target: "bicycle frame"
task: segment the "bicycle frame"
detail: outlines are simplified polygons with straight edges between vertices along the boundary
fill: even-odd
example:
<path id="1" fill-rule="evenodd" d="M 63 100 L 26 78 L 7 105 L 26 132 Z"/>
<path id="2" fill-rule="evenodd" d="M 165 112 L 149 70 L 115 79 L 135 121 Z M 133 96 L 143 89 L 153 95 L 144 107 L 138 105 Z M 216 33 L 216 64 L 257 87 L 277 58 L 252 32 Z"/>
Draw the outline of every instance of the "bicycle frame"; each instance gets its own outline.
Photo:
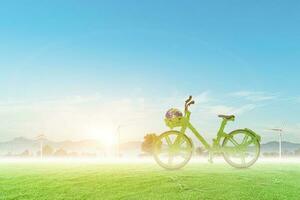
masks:
<path id="1" fill-rule="evenodd" d="M 223 120 L 217 134 L 217 136 L 214 140 L 213 138 L 213 143 L 211 146 L 204 138 L 194 127 L 190 122 L 190 118 L 191 112 L 187 110 L 186 109 L 184 117 L 182 119 L 182 125 L 180 131 L 180 133 L 185 134 L 186 130 L 186 129 L 190 129 L 197 138 L 209 152 L 222 152 L 222 148 L 220 144 L 222 138 L 224 138 L 228 136 L 228 134 L 224 132 L 224 130 L 228 120 L 227 119 L 223 119 Z M 180 139 L 179 136 L 175 141 L 174 143 L 175 145 L 179 143 Z"/>

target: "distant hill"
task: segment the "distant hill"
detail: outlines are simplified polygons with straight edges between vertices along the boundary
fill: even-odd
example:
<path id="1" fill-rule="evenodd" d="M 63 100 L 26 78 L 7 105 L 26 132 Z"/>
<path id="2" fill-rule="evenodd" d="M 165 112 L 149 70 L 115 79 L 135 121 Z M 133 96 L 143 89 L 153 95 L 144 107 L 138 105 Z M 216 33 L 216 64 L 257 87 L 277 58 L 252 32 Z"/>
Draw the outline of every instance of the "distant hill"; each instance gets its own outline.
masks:
<path id="1" fill-rule="evenodd" d="M 274 141 L 272 141 L 261 145 L 261 151 L 262 153 L 267 152 L 278 152 L 279 148 L 279 143 Z M 282 152 L 293 152 L 298 149 L 300 149 L 300 145 L 299 143 L 295 143 L 284 141 L 282 143 Z"/>
<path id="2" fill-rule="evenodd" d="M 120 150 L 121 154 L 128 156 L 130 156 L 139 155 L 141 152 L 141 146 L 142 142 L 136 141 L 132 141 L 130 142 L 122 143 L 120 146 Z"/>
<path id="3" fill-rule="evenodd" d="M 56 150 L 61 148 L 69 152 L 79 152 L 86 153 L 105 152 L 105 147 L 103 147 L 99 141 L 95 140 L 91 140 L 69 141 L 71 140 L 61 141 L 57 142 L 45 139 L 43 142 L 44 145 L 49 145 Z M 40 146 L 40 142 L 36 140 L 29 139 L 24 137 L 18 137 L 6 142 L 0 142 L 0 155 L 5 155 L 9 153 L 12 154 L 19 154 L 27 150 L 31 152 L 35 153 L 39 150 Z M 137 141 L 133 141 L 120 144 L 120 151 L 122 155 L 130 155 L 128 156 L 139 155 L 141 152 L 141 143 L 143 142 Z M 278 142 L 272 141 L 261 145 L 261 153 L 270 152 L 278 152 L 279 146 Z M 300 143 L 295 143 L 284 141 L 282 144 L 282 152 L 293 152 L 298 149 L 300 149 Z"/>
<path id="4" fill-rule="evenodd" d="M 55 149 L 59 149 L 61 148 L 69 152 L 83 152 L 87 153 L 91 152 L 93 153 L 98 152 L 105 151 L 105 147 L 99 141 L 95 140 L 91 140 L 69 141 L 71 140 L 57 142 L 45 139 L 43 142 L 44 145 L 48 145 Z M 39 151 L 40 147 L 40 141 L 30 139 L 23 137 L 19 137 L 6 142 L 0 142 L 0 155 L 5 155 L 9 153 L 12 154 L 19 154 L 27 150 L 31 152 L 35 152 Z M 136 154 L 136 155 L 140 153 L 140 148 L 141 142 L 129 142 L 120 144 L 120 149 L 122 153 Z"/>

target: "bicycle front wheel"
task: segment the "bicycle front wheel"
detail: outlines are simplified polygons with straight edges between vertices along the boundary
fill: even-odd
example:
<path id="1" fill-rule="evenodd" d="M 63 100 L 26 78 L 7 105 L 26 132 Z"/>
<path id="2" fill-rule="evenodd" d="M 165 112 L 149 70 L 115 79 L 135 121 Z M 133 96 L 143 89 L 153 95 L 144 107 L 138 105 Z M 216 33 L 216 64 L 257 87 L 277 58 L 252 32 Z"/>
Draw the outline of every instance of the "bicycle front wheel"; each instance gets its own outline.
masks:
<path id="1" fill-rule="evenodd" d="M 238 130 L 231 132 L 224 140 L 222 145 L 223 149 L 223 156 L 226 162 L 230 164 L 232 166 L 238 168 L 247 168 L 253 165 L 257 160 L 259 156 L 260 152 L 260 143 L 258 139 L 255 135 L 250 132 L 246 130 Z"/>
<path id="2" fill-rule="evenodd" d="M 191 158 L 193 150 L 193 146 L 191 141 L 186 135 L 181 133 L 178 131 L 169 131 L 160 135 L 156 142 L 155 141 L 154 150 L 154 157 L 157 163 L 162 167 L 166 169 L 172 170 L 179 169 L 185 166 Z"/>

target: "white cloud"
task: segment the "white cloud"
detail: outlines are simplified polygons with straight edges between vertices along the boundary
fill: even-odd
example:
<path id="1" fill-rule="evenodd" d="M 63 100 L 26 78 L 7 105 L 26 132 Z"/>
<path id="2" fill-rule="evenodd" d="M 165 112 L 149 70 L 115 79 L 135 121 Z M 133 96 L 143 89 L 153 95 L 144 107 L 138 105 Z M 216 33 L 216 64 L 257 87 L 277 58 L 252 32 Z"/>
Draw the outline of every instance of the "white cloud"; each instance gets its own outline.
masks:
<path id="1" fill-rule="evenodd" d="M 194 98 L 196 102 L 201 104 L 202 103 L 206 103 L 212 101 L 212 99 L 209 95 L 209 93 L 210 92 L 206 91 L 202 93 L 194 97 Z"/>
<path id="2" fill-rule="evenodd" d="M 220 114 L 224 114 L 231 115 L 231 114 L 240 115 L 250 111 L 254 110 L 257 106 L 253 104 L 245 104 L 247 105 L 237 106 L 236 107 L 230 106 L 221 105 L 209 106 L 207 107 L 209 112 L 210 113 L 216 115 Z"/>
<path id="3" fill-rule="evenodd" d="M 234 97 L 238 97 L 243 98 L 250 101 L 254 102 L 258 102 L 263 101 L 272 100 L 277 98 L 277 95 L 267 93 L 263 92 L 259 92 L 245 91 L 239 91 L 237 92 L 231 93 L 230 95 Z"/>
<path id="4" fill-rule="evenodd" d="M 296 123 L 298 124 L 284 124 L 280 126 L 274 126 L 275 128 L 279 128 L 283 129 L 283 130 L 286 134 L 293 133 L 293 134 L 296 133 L 298 134 L 300 131 L 300 123 Z"/>
<path id="5" fill-rule="evenodd" d="M 89 130 L 104 130 L 112 134 L 120 124 L 127 125 L 122 128 L 122 137 L 123 141 L 142 139 L 144 134 L 150 132 L 154 132 L 159 133 L 167 129 L 164 124 L 163 119 L 166 110 L 173 107 L 183 110 L 184 102 L 188 96 L 178 95 L 170 96 L 166 98 L 149 98 L 141 97 L 131 98 L 109 99 L 99 94 L 89 96 L 73 96 L 64 98 L 40 100 L 29 102 L 16 102 L 0 103 L 0 126 L 2 135 L 6 133 L 6 138 L 10 138 L 18 136 L 35 137 L 38 131 L 43 131 L 51 139 L 59 140 L 66 139 L 77 139 L 90 138 Z M 221 114 L 227 114 L 244 115 L 260 106 L 257 99 L 272 99 L 257 95 L 262 93 L 239 92 L 234 95 L 248 98 L 256 96 L 251 102 L 243 101 L 237 104 L 227 99 L 214 98 L 210 92 L 206 91 L 194 97 L 196 104 L 191 107 L 193 121 L 202 128 L 207 129 L 208 134 L 218 126 L 216 115 Z"/>
<path id="6" fill-rule="evenodd" d="M 117 126 L 133 119 L 138 119 L 142 121 L 146 121 L 146 116 L 152 113 L 145 108 L 145 98 L 139 98 L 108 99 L 99 95 L 84 97 L 78 96 L 56 99 L 49 99 L 37 101 L 25 102 L 18 102 L 0 103 L 0 132 L 10 138 L 22 135 L 22 136 L 33 137 L 39 132 L 43 132 L 50 138 L 59 140 L 66 139 L 74 139 L 91 138 L 94 136 L 89 134 L 89 130 L 109 130 L 110 134 L 114 134 Z M 132 132 L 133 133 L 143 132 L 143 130 L 138 130 L 139 126 L 144 127 L 144 126 L 141 122 L 136 122 L 137 129 Z"/>

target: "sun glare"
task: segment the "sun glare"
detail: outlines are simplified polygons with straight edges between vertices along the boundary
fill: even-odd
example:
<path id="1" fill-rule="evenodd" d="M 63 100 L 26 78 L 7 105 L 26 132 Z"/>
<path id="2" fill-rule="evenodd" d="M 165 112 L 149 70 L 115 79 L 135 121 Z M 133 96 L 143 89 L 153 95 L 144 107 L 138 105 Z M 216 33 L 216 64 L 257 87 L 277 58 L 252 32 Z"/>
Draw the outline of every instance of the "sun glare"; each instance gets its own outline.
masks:
<path id="1" fill-rule="evenodd" d="M 113 130 L 96 128 L 95 129 L 91 129 L 89 132 L 89 136 L 93 138 L 94 139 L 98 140 L 101 144 L 107 147 L 111 147 L 117 144 L 117 139 L 116 134 Z"/>

